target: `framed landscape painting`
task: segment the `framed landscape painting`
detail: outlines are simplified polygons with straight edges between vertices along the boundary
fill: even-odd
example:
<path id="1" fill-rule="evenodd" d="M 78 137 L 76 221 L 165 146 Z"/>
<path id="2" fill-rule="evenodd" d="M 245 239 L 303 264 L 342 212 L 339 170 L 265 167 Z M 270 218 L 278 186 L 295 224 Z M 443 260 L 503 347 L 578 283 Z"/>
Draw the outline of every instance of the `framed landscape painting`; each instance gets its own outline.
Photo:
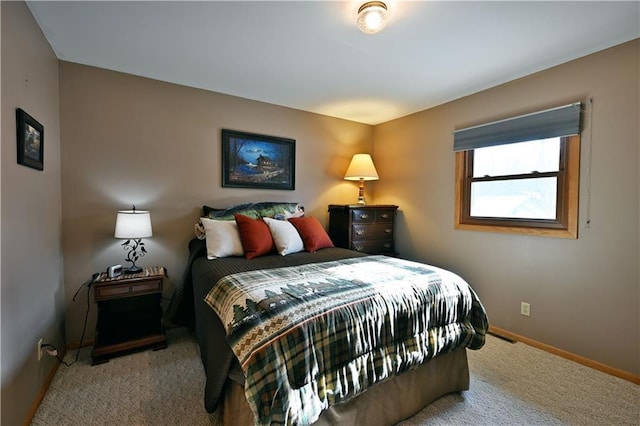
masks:
<path id="1" fill-rule="evenodd" d="M 295 140 L 286 138 L 222 129 L 222 187 L 275 189 L 290 190 L 295 190 Z"/>
<path id="2" fill-rule="evenodd" d="M 43 167 L 44 129 L 41 124 L 22 109 L 16 108 L 16 115 L 17 143 L 17 163 L 42 171 Z"/>

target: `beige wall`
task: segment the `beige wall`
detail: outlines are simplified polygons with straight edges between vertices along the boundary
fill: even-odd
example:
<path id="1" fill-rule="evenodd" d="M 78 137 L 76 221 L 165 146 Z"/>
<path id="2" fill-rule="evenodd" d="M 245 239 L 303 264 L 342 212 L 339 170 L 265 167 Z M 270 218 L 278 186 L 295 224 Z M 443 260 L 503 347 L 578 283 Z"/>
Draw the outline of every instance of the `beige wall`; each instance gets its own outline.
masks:
<path id="1" fill-rule="evenodd" d="M 13 425 L 21 424 L 53 365 L 54 358 L 46 357 L 39 363 L 36 356 L 36 345 L 40 337 L 62 349 L 64 338 L 64 299 L 61 233 L 60 135 L 59 124 L 58 62 L 24 2 L 1 2 L 1 124 L 1 324 L 2 424 Z M 16 107 L 24 109 L 44 126 L 44 171 L 39 171 L 17 164 L 15 114 Z"/>
<path id="2" fill-rule="evenodd" d="M 116 211 L 135 204 L 138 209 L 150 209 L 154 236 L 146 241 L 149 252 L 138 264 L 167 266 L 171 279 L 164 296 L 170 296 L 174 281 L 183 273 L 188 254 L 187 245 L 203 204 L 224 207 L 248 201 L 296 201 L 305 206 L 308 213 L 326 222 L 328 204 L 353 201 L 357 198 L 357 184 L 341 180 L 352 156 L 355 152 L 372 152 L 373 127 L 272 105 L 61 61 L 60 68 L 62 159 L 63 230 L 68 342 L 79 342 L 82 327 L 85 303 L 70 301 L 77 287 L 94 272 L 105 270 L 109 264 L 124 263 L 124 252 L 113 236 Z M 221 155 L 220 132 L 223 128 L 291 138 L 296 140 L 296 189 L 292 191 L 221 188 Z M 87 336 L 92 339 L 95 317 L 92 311 Z"/>
<path id="3" fill-rule="evenodd" d="M 640 374 L 639 188 L 640 100 L 639 40 L 636 40 L 420 113 L 376 126 L 374 132 L 374 154 L 381 179 L 376 186 L 376 203 L 397 203 L 400 207 L 397 248 L 401 255 L 450 268 L 465 277 L 478 292 L 488 310 L 490 324 L 634 374 Z M 453 229 L 454 189 L 454 155 L 452 151 L 452 130 L 577 101 L 586 102 L 591 97 L 594 105 L 583 116 L 580 187 L 579 239 L 572 240 L 457 230 Z M 531 317 L 520 316 L 520 301 L 531 303 Z"/>

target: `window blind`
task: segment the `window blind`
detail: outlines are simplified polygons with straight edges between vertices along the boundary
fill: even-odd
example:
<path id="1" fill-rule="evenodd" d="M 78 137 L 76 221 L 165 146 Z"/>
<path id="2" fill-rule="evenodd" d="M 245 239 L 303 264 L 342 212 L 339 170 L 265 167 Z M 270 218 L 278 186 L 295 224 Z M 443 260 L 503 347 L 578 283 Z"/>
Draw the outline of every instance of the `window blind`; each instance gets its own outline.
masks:
<path id="1" fill-rule="evenodd" d="M 519 142 L 556 137 L 574 135 L 579 134 L 581 103 L 577 102 L 572 104 L 480 125 L 454 131 L 453 151 L 462 151 L 498 145 L 510 144 Z"/>

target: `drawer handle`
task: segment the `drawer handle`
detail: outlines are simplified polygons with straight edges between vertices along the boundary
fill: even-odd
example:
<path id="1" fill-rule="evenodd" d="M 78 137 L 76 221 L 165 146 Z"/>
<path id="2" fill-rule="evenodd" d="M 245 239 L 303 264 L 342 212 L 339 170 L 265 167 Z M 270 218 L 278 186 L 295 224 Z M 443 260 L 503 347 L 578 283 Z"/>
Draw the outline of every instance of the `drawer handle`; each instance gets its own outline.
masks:
<path id="1" fill-rule="evenodd" d="M 389 234 L 392 233 L 392 229 L 390 228 L 386 228 L 385 231 L 385 233 Z"/>
<path id="2" fill-rule="evenodd" d="M 361 213 L 360 216 L 361 219 L 366 219 L 370 216 L 366 213 Z"/>
<path id="3" fill-rule="evenodd" d="M 388 249 L 392 248 L 391 247 L 391 244 L 390 243 L 386 243 L 385 245 L 384 243 L 384 247 Z"/>
<path id="4" fill-rule="evenodd" d="M 359 252 L 364 250 L 364 247 L 360 246 L 354 246 L 354 250 Z"/>
<path id="5" fill-rule="evenodd" d="M 133 288 L 134 289 L 131 285 L 128 289 L 129 293 L 133 292 Z"/>
<path id="6" fill-rule="evenodd" d="M 363 230 L 358 230 L 354 233 L 356 233 L 356 235 L 361 236 L 365 234 L 365 231 Z"/>
<path id="7" fill-rule="evenodd" d="M 380 215 L 382 216 L 381 217 L 385 219 L 389 218 L 389 214 L 388 213 L 384 213 Z"/>

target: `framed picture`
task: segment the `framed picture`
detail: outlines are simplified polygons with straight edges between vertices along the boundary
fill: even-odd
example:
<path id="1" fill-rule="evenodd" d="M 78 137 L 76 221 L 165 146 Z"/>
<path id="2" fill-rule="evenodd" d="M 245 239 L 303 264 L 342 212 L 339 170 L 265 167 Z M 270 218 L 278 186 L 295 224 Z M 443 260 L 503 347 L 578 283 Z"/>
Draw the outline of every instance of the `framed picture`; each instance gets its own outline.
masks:
<path id="1" fill-rule="evenodd" d="M 43 170 L 44 129 L 41 124 L 22 109 L 16 108 L 16 115 L 17 141 L 17 163 L 39 170 Z"/>
<path id="2" fill-rule="evenodd" d="M 290 190 L 295 190 L 295 140 L 284 138 L 222 129 L 222 187 L 275 189 Z"/>

